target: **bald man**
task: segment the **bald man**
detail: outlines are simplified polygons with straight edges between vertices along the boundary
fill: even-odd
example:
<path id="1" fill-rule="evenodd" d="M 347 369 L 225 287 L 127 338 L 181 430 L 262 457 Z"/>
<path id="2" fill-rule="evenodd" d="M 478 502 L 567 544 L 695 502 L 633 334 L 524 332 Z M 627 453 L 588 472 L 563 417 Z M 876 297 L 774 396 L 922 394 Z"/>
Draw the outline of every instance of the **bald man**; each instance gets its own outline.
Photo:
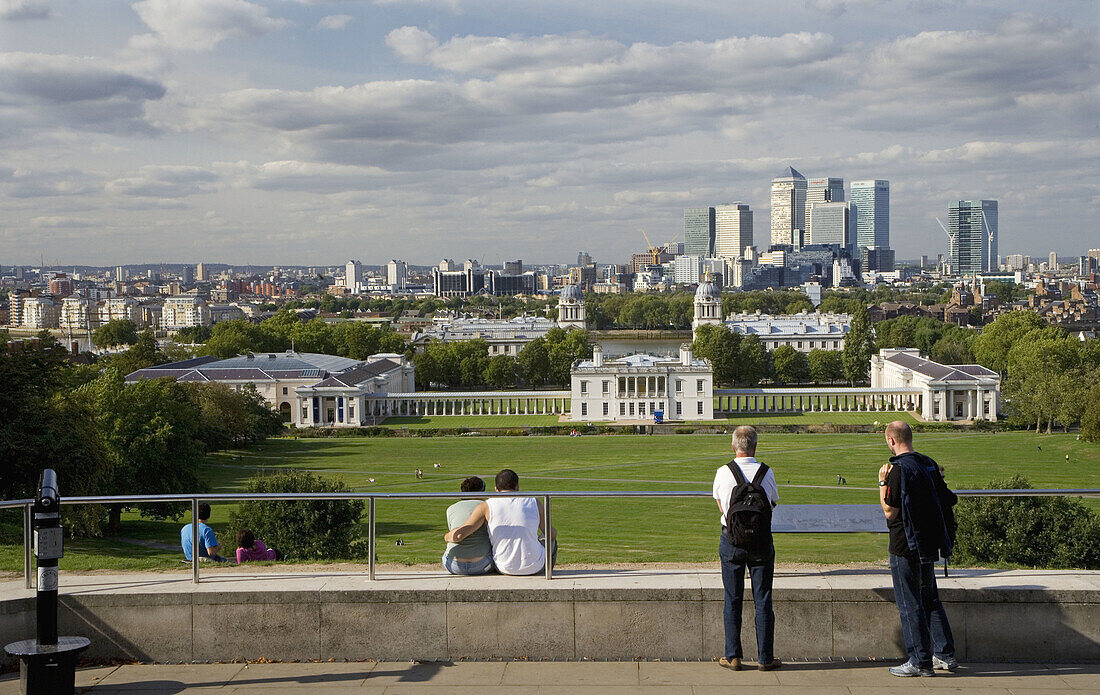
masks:
<path id="1" fill-rule="evenodd" d="M 879 470 L 880 504 L 886 518 L 889 532 L 889 559 L 896 602 L 899 612 L 908 659 L 904 665 L 890 668 L 892 676 L 934 676 L 934 670 L 954 671 L 957 666 L 951 630 L 938 593 L 934 571 L 934 561 L 950 555 L 953 538 L 954 517 L 951 508 L 958 499 L 943 481 L 942 470 L 934 460 L 913 450 L 912 429 L 905 422 L 895 421 L 888 425 L 885 432 L 886 443 L 893 456 Z"/>

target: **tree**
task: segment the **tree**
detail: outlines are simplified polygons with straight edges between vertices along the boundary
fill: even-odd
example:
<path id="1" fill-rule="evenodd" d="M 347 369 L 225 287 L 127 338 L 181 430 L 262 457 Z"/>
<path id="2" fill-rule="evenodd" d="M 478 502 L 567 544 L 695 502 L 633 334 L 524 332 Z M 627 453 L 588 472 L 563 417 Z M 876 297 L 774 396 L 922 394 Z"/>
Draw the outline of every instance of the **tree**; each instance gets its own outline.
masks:
<path id="1" fill-rule="evenodd" d="M 198 476 L 198 467 L 202 460 L 204 447 L 200 434 L 200 414 L 185 385 L 169 380 L 144 380 L 126 386 L 120 372 L 110 368 L 101 377 L 78 389 L 77 393 L 90 400 L 109 463 L 106 468 L 104 486 L 109 493 L 152 494 L 194 492 L 202 489 Z M 142 513 L 155 518 L 165 518 L 179 514 L 179 508 L 165 505 L 141 505 Z M 118 529 L 121 508 L 116 505 L 111 509 L 110 528 Z"/>
<path id="2" fill-rule="evenodd" d="M 1090 389 L 1081 424 L 1081 430 L 1082 438 L 1091 442 L 1100 442 L 1100 379 L 1094 379 L 1093 384 L 1096 384 Z M 1100 373 L 1096 375 L 1100 378 Z"/>
<path id="3" fill-rule="evenodd" d="M 515 358 L 507 355 L 497 355 L 490 358 L 486 367 L 483 377 L 484 381 L 491 385 L 502 389 L 510 387 L 515 384 L 517 373 L 517 362 Z"/>
<path id="4" fill-rule="evenodd" d="M 843 352 L 844 376 L 851 383 L 862 382 L 868 379 L 870 367 L 870 358 L 874 353 L 875 345 L 870 326 L 866 307 L 861 306 L 859 310 L 853 316 L 850 331 L 846 337 Z"/>
<path id="5" fill-rule="evenodd" d="M 793 382 L 800 383 L 808 378 L 810 373 L 807 355 L 786 344 L 778 347 L 772 353 L 773 368 L 776 381 L 780 383 L 789 383 Z"/>
<path id="6" fill-rule="evenodd" d="M 1047 324 L 1037 313 L 1030 311 L 1013 311 L 1001 315 L 983 328 L 981 334 L 974 339 L 972 346 L 974 358 L 982 365 L 1003 375 L 1008 372 L 1008 353 L 1023 336 L 1034 330 L 1045 328 Z"/>
<path id="7" fill-rule="evenodd" d="M 831 383 L 844 378 L 842 352 L 835 350 L 813 349 L 809 355 L 808 360 L 811 377 L 815 383 L 827 382 Z"/>
<path id="8" fill-rule="evenodd" d="M 365 505 L 361 500 L 289 501 L 245 501 L 231 517 L 234 528 L 249 528 L 257 537 L 291 557 L 309 559 L 347 559 L 362 554 L 359 520 Z M 304 471 L 287 471 L 272 475 L 251 478 L 246 483 L 246 491 L 250 493 L 294 493 L 351 492 L 346 484 L 336 479 L 324 479 Z"/>
<path id="9" fill-rule="evenodd" d="M 166 363 L 167 359 L 159 349 L 152 330 L 146 329 L 139 334 L 136 342 L 126 351 L 101 359 L 104 368 L 112 368 L 124 375 L 142 369 Z"/>
<path id="10" fill-rule="evenodd" d="M 1059 328 L 1044 328 L 1029 332 L 1010 349 L 1006 361 L 1008 374 L 1004 381 L 1004 393 L 1014 415 L 1024 422 L 1035 420 L 1037 432 L 1043 421 L 1047 422 L 1047 432 L 1051 431 L 1054 419 L 1058 416 L 1065 399 L 1083 399 L 1080 366 L 1076 344 Z M 1067 378 L 1071 373 L 1075 378 Z"/>
<path id="11" fill-rule="evenodd" d="M 752 334 L 743 337 L 740 342 L 739 351 L 740 372 L 738 380 L 752 387 L 758 384 L 762 379 L 770 377 L 772 373 L 771 357 L 764 344 L 757 335 Z"/>
<path id="12" fill-rule="evenodd" d="M 105 347 L 120 345 L 134 345 L 138 339 L 138 331 L 135 323 L 128 319 L 113 319 L 93 331 L 92 338 L 96 346 Z"/>
<path id="13" fill-rule="evenodd" d="M 546 339 L 541 336 L 535 338 L 522 348 L 517 355 L 517 364 L 521 376 L 528 385 L 536 387 L 546 383 L 550 377 L 550 356 Z"/>
<path id="14" fill-rule="evenodd" d="M 715 386 L 732 384 L 737 376 L 737 371 L 740 364 L 740 349 L 741 335 L 730 330 L 725 325 L 702 325 L 697 329 L 693 346 L 693 355 L 709 360 L 714 370 L 713 375 Z"/>
<path id="15" fill-rule="evenodd" d="M 557 327 L 549 329 L 545 337 L 547 346 L 549 365 L 548 382 L 554 384 L 565 385 L 570 382 L 570 371 L 573 363 L 579 359 L 590 358 L 592 353 L 588 332 L 584 330 L 574 330 L 566 331 Z"/>
<path id="16" fill-rule="evenodd" d="M 101 476 L 105 466 L 104 452 L 95 424 L 94 412 L 87 402 L 68 394 L 69 372 L 65 351 L 53 337 L 36 343 L 0 343 L 0 446 L 0 498 L 25 498 L 34 496 L 40 472 L 43 468 L 53 467 L 70 495 L 97 494 L 101 493 Z"/>

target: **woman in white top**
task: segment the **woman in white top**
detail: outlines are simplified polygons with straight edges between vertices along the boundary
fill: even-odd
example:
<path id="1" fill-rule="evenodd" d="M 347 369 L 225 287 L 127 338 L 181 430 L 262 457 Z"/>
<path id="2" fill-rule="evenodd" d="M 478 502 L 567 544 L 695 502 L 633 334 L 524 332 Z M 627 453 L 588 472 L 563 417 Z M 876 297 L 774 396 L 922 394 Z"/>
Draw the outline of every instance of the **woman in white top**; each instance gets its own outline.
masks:
<path id="1" fill-rule="evenodd" d="M 499 572 L 510 575 L 528 575 L 540 573 L 545 568 L 546 549 L 539 537 L 539 531 L 545 526 L 542 505 L 533 497 L 492 497 L 478 505 L 464 524 L 448 532 L 444 537 L 447 542 L 458 543 L 485 524 L 493 547 L 493 560 Z M 504 469 L 496 476 L 495 487 L 497 492 L 518 492 L 518 475 L 510 469 Z M 556 557 L 556 542 L 552 542 L 551 564 Z M 556 538 L 556 530 L 551 526 L 549 535 L 552 541 Z"/>

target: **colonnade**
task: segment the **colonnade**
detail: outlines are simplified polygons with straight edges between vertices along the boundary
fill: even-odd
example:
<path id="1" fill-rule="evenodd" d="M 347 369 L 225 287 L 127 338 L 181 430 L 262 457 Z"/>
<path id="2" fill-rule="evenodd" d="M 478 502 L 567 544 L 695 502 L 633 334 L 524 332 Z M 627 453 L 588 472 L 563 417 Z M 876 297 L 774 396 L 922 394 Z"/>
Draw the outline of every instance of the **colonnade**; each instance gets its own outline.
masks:
<path id="1" fill-rule="evenodd" d="M 433 416 L 456 415 L 499 415 L 532 414 L 560 415 L 570 411 L 570 394 L 566 391 L 545 391 L 541 392 L 466 392 L 403 394 L 389 394 L 365 397 L 366 412 L 368 416 Z"/>
<path id="2" fill-rule="evenodd" d="M 752 389 L 721 389 L 715 391 L 715 414 L 767 413 L 830 412 L 919 411 L 922 407 L 922 392 L 918 390 L 883 389 L 879 390 L 866 389 L 829 391 L 825 389 L 786 389 L 774 390 Z"/>

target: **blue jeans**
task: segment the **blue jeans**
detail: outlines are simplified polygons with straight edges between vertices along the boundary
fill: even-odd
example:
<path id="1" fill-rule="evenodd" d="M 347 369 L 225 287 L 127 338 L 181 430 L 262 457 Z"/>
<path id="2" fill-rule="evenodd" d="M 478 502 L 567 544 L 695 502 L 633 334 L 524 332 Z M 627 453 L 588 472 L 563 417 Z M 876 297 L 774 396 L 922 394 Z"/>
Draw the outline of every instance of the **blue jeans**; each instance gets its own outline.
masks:
<path id="1" fill-rule="evenodd" d="M 775 617 L 772 605 L 772 587 L 774 571 L 774 547 L 763 561 L 751 560 L 744 550 L 733 546 L 725 532 L 721 534 L 719 549 L 721 572 L 724 589 L 724 599 L 725 656 L 729 659 L 743 657 L 740 637 L 744 596 L 744 582 L 746 567 L 751 577 L 758 648 L 758 662 L 762 664 L 771 662 L 774 655 L 773 650 Z"/>
<path id="2" fill-rule="evenodd" d="M 890 554 L 889 558 L 896 602 L 900 616 L 903 638 L 910 663 L 922 668 L 931 668 L 933 654 L 944 660 L 955 656 L 952 632 L 944 609 L 939 597 L 934 571 L 934 563 L 921 561 L 915 556 Z"/>
<path id="3" fill-rule="evenodd" d="M 450 574 L 457 575 L 480 575 L 489 573 L 495 571 L 495 568 L 492 557 L 488 555 L 479 560 L 471 562 L 462 562 L 444 555 L 442 559 L 442 563 L 444 567 Z"/>

